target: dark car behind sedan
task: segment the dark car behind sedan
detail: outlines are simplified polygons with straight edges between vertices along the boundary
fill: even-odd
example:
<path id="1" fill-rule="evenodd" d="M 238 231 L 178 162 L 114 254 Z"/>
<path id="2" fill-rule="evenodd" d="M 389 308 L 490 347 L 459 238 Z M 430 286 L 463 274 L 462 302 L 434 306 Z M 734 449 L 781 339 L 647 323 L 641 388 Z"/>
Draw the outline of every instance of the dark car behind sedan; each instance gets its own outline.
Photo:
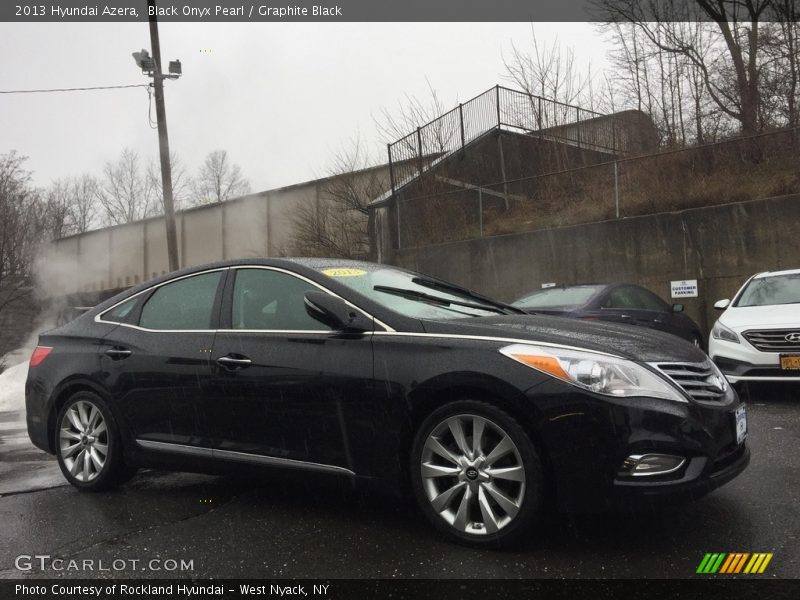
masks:
<path id="1" fill-rule="evenodd" d="M 626 283 L 613 283 L 611 284 L 587 284 L 551 287 L 533 291 L 516 300 L 512 304 L 528 312 L 563 316 L 563 317 L 605 321 L 645 327 L 676 335 L 701 348 L 703 338 L 699 326 L 683 312 L 683 304 L 669 304 L 652 292 L 640 286 Z"/>
<path id="2" fill-rule="evenodd" d="M 412 492 L 430 522 L 453 538 L 479 545 L 498 545 L 529 534 L 548 497 L 569 508 L 598 508 L 623 499 L 698 497 L 736 476 L 748 465 L 745 407 L 705 354 L 677 337 L 624 325 L 532 315 L 444 281 L 384 265 L 324 259 L 250 259 L 194 267 L 147 282 L 106 301 L 62 327 L 43 333 L 31 358 L 26 390 L 27 428 L 34 444 L 55 455 L 66 479 L 79 490 L 99 491 L 121 484 L 141 467 L 207 472 L 289 469 L 317 476 L 335 476 Z"/>

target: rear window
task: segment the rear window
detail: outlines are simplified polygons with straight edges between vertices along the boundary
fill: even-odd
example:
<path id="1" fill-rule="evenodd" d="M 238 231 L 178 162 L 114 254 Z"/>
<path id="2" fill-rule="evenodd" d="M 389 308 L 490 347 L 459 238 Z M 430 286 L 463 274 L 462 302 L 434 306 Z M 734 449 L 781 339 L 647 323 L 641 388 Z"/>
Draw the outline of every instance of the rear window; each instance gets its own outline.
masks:
<path id="1" fill-rule="evenodd" d="M 604 286 L 575 286 L 577 287 L 555 288 L 549 288 L 538 290 L 515 301 L 513 305 L 520 307 L 531 308 L 564 307 L 574 307 L 583 305 L 587 303 L 589 299 L 601 290 Z"/>
<path id="2" fill-rule="evenodd" d="M 153 294 L 142 309 L 139 324 L 143 328 L 158 330 L 206 330 L 211 328 L 212 311 L 222 271 L 217 271 L 185 278 L 161 286 Z"/>

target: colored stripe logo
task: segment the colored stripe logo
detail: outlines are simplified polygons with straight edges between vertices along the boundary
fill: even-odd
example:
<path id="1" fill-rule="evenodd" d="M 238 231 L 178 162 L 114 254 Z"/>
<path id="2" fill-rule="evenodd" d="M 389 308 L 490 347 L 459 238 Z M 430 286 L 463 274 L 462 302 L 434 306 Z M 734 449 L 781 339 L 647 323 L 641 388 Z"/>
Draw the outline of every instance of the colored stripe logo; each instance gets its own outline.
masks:
<path id="1" fill-rule="evenodd" d="M 769 563 L 773 557 L 773 553 L 706 553 L 696 571 L 699 574 L 759 574 L 764 573 Z"/>

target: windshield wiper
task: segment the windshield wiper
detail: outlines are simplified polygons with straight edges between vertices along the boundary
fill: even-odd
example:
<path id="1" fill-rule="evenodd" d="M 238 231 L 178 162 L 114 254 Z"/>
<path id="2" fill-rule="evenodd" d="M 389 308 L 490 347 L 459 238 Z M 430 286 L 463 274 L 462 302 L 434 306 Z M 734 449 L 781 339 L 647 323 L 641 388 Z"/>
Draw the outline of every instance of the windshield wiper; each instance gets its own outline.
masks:
<path id="1" fill-rule="evenodd" d="M 468 308 L 505 314 L 504 309 L 490 305 L 485 305 L 460 301 L 441 297 L 414 290 L 376 285 L 373 290 L 386 293 L 414 300 L 430 303 L 444 307 L 457 306 Z"/>
<path id="2" fill-rule="evenodd" d="M 504 310 L 501 314 L 506 314 L 506 310 L 518 314 L 529 314 L 515 306 L 497 301 L 457 285 L 420 277 L 414 277 L 411 282 L 421 286 L 444 291 L 450 291 L 471 297 L 489 306 L 502 309 Z"/>

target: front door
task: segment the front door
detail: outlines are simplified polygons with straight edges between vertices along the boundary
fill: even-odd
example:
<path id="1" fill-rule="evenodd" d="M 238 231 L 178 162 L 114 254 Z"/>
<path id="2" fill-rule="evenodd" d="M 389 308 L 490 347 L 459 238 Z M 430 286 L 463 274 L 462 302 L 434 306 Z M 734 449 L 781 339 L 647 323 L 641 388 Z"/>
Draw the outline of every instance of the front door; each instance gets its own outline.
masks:
<path id="1" fill-rule="evenodd" d="M 214 343 L 212 369 L 214 373 L 207 412 L 216 456 L 225 459 L 290 467 L 357 470 L 359 461 L 367 459 L 352 444 L 354 437 L 350 429 L 370 402 L 373 371 L 372 340 L 370 334 L 347 335 L 334 331 L 307 315 L 304 302 L 304 292 L 321 289 L 308 280 L 276 268 L 241 267 L 232 269 L 225 295 L 221 326 Z"/>

